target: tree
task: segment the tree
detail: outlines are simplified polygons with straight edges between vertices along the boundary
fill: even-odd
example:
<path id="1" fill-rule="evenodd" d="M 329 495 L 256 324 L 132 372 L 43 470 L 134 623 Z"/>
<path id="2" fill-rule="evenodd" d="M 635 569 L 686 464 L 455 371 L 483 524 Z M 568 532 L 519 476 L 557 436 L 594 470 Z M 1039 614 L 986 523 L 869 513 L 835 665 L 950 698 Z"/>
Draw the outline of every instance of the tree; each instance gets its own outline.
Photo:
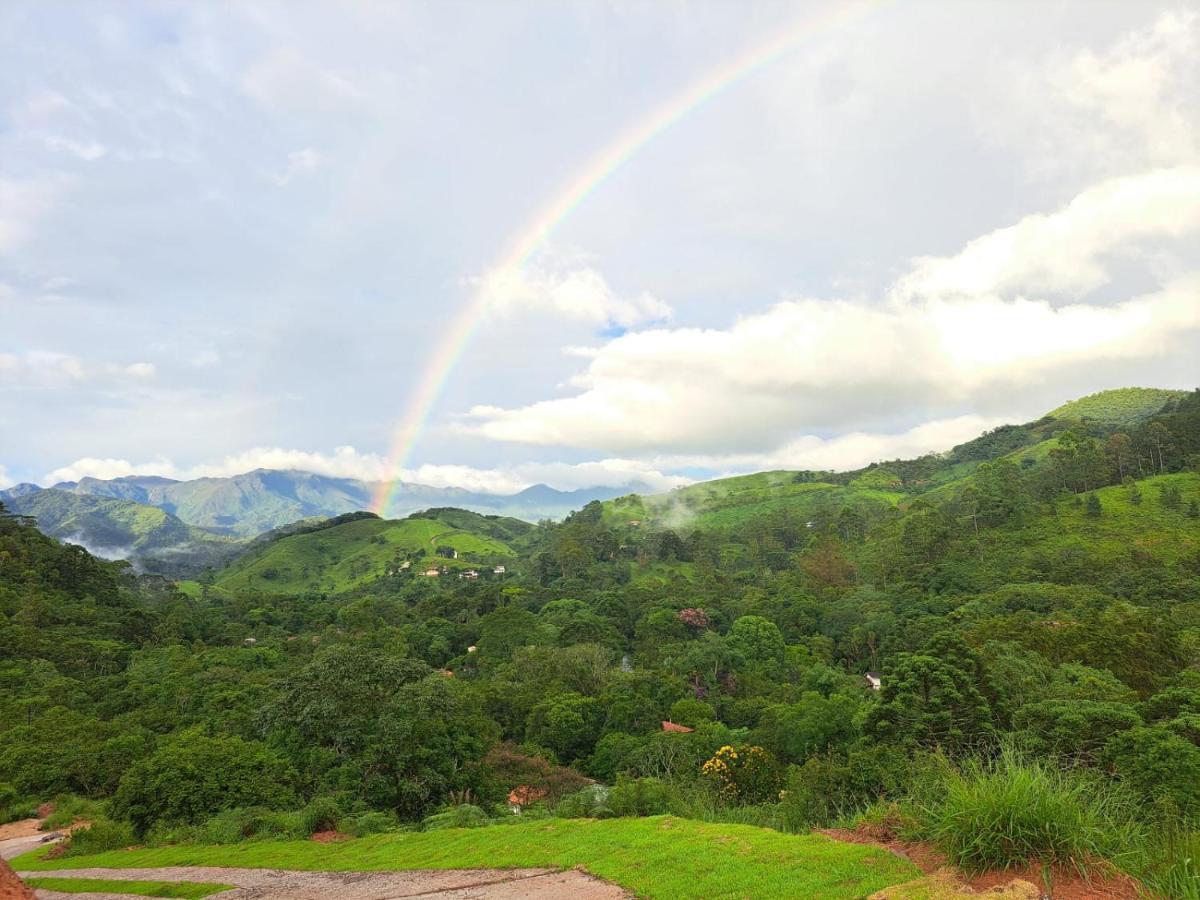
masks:
<path id="1" fill-rule="evenodd" d="M 1149 801 L 1168 801 L 1186 817 L 1194 820 L 1200 813 L 1200 748 L 1161 725 L 1136 727 L 1113 736 L 1105 745 L 1104 758 L 1115 770 L 1122 780 Z"/>
<path id="2" fill-rule="evenodd" d="M 1088 493 L 1085 507 L 1085 514 L 1090 518 L 1100 518 L 1103 514 L 1103 508 L 1096 493 Z"/>
<path id="3" fill-rule="evenodd" d="M 452 791 L 478 787 L 477 763 L 499 739 L 499 728 L 485 713 L 471 689 L 455 679 L 434 674 L 401 687 L 380 715 L 378 732 L 364 754 L 360 774 L 352 783 L 372 806 L 395 809 L 402 819 L 422 818 Z"/>
<path id="4" fill-rule="evenodd" d="M 605 714 L 596 698 L 584 696 L 574 692 L 556 694 L 536 705 L 530 714 L 526 729 L 527 739 L 551 750 L 565 763 L 589 755 L 595 745 Z"/>
<path id="5" fill-rule="evenodd" d="M 379 717 L 403 685 L 421 678 L 430 671 L 428 666 L 418 661 L 395 657 L 379 651 L 351 645 L 339 645 L 321 651 L 306 665 L 285 680 L 279 698 L 264 710 L 262 721 L 265 729 L 293 730 L 307 742 L 331 749 L 339 756 L 345 756 L 362 750 L 376 732 Z"/>
<path id="6" fill-rule="evenodd" d="M 1129 435 L 1122 432 L 1116 432 L 1109 436 L 1105 446 L 1105 451 L 1110 464 L 1116 471 L 1118 479 L 1123 481 L 1126 475 L 1132 450 L 1133 442 Z"/>
<path id="7" fill-rule="evenodd" d="M 868 710 L 864 723 L 864 732 L 875 740 L 929 748 L 940 747 L 952 751 L 963 750 L 992 732 L 992 713 L 986 699 L 967 673 L 935 657 L 917 654 L 901 654 L 894 666 L 885 672 L 880 700 Z"/>
<path id="8" fill-rule="evenodd" d="M 112 801 L 113 816 L 130 821 L 139 837 L 156 823 L 179 824 L 198 823 L 225 809 L 250 806 L 285 807 L 297 803 L 293 787 L 297 775 L 282 758 L 262 744 L 235 737 L 207 736 L 197 727 L 172 735 L 151 755 L 134 763 L 123 776 Z"/>
<path id="9" fill-rule="evenodd" d="M 731 650 L 743 657 L 747 664 L 775 668 L 781 667 L 785 657 L 786 645 L 778 626 L 773 622 L 760 616 L 743 616 L 735 621 L 728 636 L 728 643 Z"/>
<path id="10" fill-rule="evenodd" d="M 1117 733 L 1141 725 L 1142 721 L 1133 707 L 1125 704 L 1077 700 L 1045 700 L 1025 705 L 1018 710 L 1013 719 L 1014 727 L 1022 732 L 1026 746 L 1038 753 L 1050 754 L 1092 764 L 1096 764 L 1107 741 Z"/>

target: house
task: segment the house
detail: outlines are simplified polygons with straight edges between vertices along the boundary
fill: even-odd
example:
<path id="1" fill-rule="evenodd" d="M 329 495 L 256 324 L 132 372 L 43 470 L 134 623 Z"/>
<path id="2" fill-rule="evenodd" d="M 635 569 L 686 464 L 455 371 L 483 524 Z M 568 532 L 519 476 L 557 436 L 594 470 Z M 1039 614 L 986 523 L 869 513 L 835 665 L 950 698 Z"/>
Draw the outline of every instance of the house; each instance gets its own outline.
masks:
<path id="1" fill-rule="evenodd" d="M 494 567 L 493 572 L 494 575 L 504 575 L 506 572 L 506 567 L 503 565 L 498 565 Z"/>
<path id="2" fill-rule="evenodd" d="M 441 573 L 439 569 L 435 568 L 431 568 L 424 571 L 423 574 L 424 577 L 438 577 Z"/>
<path id="3" fill-rule="evenodd" d="M 468 570 L 459 574 L 459 579 L 473 580 L 477 580 L 479 576 L 478 571 L 471 569 L 473 570 Z"/>
<path id="4" fill-rule="evenodd" d="M 882 684 L 882 679 L 880 673 L 868 672 L 864 676 L 867 683 L 871 689 L 876 691 L 881 690 Z"/>
<path id="5" fill-rule="evenodd" d="M 522 808 L 530 805 L 545 797 L 548 793 L 547 789 L 523 785 L 516 788 L 509 793 L 508 798 L 510 809 L 514 814 L 520 814 Z"/>
<path id="6" fill-rule="evenodd" d="M 406 560 L 400 564 L 399 569 L 400 571 L 404 571 L 408 570 L 411 566 L 411 561 Z"/>
<path id="7" fill-rule="evenodd" d="M 695 730 L 689 727 L 674 723 L 670 721 L 662 721 L 661 725 L 664 732 L 679 733 L 691 733 Z"/>
<path id="8" fill-rule="evenodd" d="M 257 639 L 253 637 L 248 637 L 244 639 L 244 644 L 248 646 L 253 646 L 257 644 Z"/>

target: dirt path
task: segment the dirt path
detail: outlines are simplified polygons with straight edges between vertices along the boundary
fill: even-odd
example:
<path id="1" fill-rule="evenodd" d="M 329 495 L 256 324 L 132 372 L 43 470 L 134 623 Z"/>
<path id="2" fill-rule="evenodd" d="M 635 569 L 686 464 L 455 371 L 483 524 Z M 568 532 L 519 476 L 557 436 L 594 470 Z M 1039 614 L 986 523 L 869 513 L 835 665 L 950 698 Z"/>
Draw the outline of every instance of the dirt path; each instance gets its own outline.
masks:
<path id="1" fill-rule="evenodd" d="M 485 869 L 449 870 L 417 870 L 393 872 L 304 872 L 283 870 L 212 867 L 169 867 L 137 869 L 67 869 L 23 874 L 33 877 L 84 877 L 120 880 L 182 881 L 234 884 L 234 890 L 211 896 L 220 900 L 396 900 L 413 897 L 470 900 L 481 898 L 488 900 L 557 900 L 566 896 L 576 900 L 616 900 L 630 896 L 622 889 L 578 870 L 530 869 L 491 870 Z M 130 895 L 99 893 L 64 893 L 38 889 L 37 896 L 43 900 L 124 900 Z"/>

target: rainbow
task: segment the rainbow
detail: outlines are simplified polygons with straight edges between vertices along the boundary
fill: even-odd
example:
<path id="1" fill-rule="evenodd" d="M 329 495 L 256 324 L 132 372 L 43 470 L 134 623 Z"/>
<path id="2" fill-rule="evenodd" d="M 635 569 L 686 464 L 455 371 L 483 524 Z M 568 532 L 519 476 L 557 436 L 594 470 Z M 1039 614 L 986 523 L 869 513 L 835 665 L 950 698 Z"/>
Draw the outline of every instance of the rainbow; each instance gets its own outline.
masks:
<path id="1" fill-rule="evenodd" d="M 794 23 L 761 45 L 710 72 L 652 112 L 599 153 L 543 207 L 524 230 L 515 235 L 489 272 L 501 272 L 523 269 L 557 228 L 599 187 L 649 143 L 709 101 L 784 57 L 813 35 L 856 19 L 883 4 L 883 0 L 853 0 L 833 6 L 824 14 Z M 383 516 L 402 482 L 399 475 L 451 372 L 485 317 L 489 304 L 486 277 L 481 279 L 472 297 L 441 337 L 397 427 L 386 467 L 393 477 L 380 482 L 373 499 L 372 510 Z"/>

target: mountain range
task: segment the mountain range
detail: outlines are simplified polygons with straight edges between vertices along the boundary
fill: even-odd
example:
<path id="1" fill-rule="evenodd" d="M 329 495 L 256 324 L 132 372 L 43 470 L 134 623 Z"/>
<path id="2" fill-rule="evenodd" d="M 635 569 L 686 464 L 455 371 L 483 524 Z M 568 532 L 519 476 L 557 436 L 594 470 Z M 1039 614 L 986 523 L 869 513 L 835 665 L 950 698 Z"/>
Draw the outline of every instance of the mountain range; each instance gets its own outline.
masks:
<path id="1" fill-rule="evenodd" d="M 229 562 L 253 540 L 299 522 L 317 522 L 370 508 L 379 483 L 298 471 L 257 470 L 234 476 L 177 480 L 155 476 L 131 476 L 107 480 L 90 478 L 43 487 L 23 483 L 0 493 L 0 501 L 14 513 L 34 517 L 44 533 L 81 545 L 100 557 L 129 559 L 145 571 L 180 577 Z M 668 527 L 699 517 L 712 526 L 759 515 L 782 503 L 793 504 L 798 494 L 815 498 L 836 485 L 892 502 L 890 481 L 897 472 L 919 472 L 922 491 L 936 492 L 972 471 L 981 462 L 1007 453 L 1031 466 L 1048 452 L 1050 436 L 1073 425 L 1101 433 L 1138 424 L 1185 397 L 1185 392 L 1146 388 L 1111 390 L 1070 402 L 1031 424 L 1000 427 L 953 449 L 917 460 L 840 473 L 778 472 L 707 482 L 655 496 L 642 484 L 560 491 L 540 483 L 514 494 L 503 495 L 409 483 L 396 485 L 385 518 L 397 519 L 422 510 L 449 507 L 532 522 L 563 517 L 593 501 L 613 501 L 612 508 L 630 521 L 651 520 Z"/>
<path id="2" fill-rule="evenodd" d="M 178 480 L 157 476 L 130 476 L 111 479 L 85 478 L 46 487 L 24 482 L 0 493 L 0 501 L 14 513 L 35 517 L 44 532 L 86 547 L 94 554 L 108 558 L 129 558 L 148 571 L 174 575 L 218 563 L 242 548 L 248 540 L 297 521 L 323 519 L 370 508 L 379 483 L 299 471 L 260 469 L 233 476 Z M 594 500 L 602 500 L 647 488 L 637 482 L 620 488 L 594 487 L 564 492 L 540 483 L 513 494 L 495 494 L 409 483 L 396 486 L 386 514 L 395 519 L 426 508 L 451 506 L 491 515 L 502 515 L 529 521 L 560 518 Z"/>

